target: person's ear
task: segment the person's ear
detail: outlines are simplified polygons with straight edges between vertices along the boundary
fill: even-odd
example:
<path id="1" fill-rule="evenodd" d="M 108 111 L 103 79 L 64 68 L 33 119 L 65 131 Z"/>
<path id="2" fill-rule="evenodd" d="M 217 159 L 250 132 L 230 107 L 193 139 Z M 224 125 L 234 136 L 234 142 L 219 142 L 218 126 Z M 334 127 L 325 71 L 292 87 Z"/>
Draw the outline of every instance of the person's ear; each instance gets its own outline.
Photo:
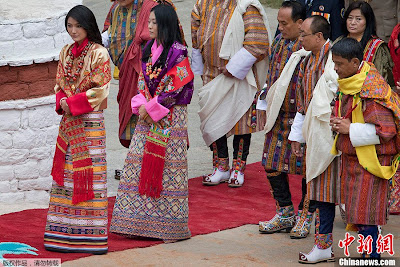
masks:
<path id="1" fill-rule="evenodd" d="M 313 34 L 317 36 L 319 42 L 324 40 L 322 32 L 316 32 L 318 33 Z"/>
<path id="2" fill-rule="evenodd" d="M 352 58 L 351 61 L 355 68 L 356 66 L 358 68 L 359 67 L 361 62 L 360 61 L 358 58 Z"/>
<path id="3" fill-rule="evenodd" d="M 304 21 L 302 20 L 304 19 L 298 19 L 296 22 L 297 26 L 299 30 L 299 32 Z"/>

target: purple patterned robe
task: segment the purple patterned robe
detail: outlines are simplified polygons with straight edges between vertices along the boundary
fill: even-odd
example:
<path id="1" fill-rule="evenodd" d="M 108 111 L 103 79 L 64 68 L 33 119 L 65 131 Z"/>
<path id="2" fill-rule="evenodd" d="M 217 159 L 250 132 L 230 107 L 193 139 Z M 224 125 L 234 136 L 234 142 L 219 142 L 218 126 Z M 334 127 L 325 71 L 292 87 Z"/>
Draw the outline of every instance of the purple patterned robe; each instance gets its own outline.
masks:
<path id="1" fill-rule="evenodd" d="M 166 62 L 164 67 L 158 77 L 151 80 L 149 76 L 146 73 L 146 62 L 142 62 L 142 69 L 145 81 L 147 85 L 152 96 L 153 96 L 159 83 L 165 74 L 173 67 L 182 61 L 186 58 L 188 53 L 186 46 L 183 45 L 177 42 L 175 42 L 171 47 L 167 56 Z M 175 105 L 185 105 L 190 104 L 193 93 L 193 80 L 181 88 L 173 92 L 167 93 L 162 91 L 158 97 L 158 102 L 166 108 L 170 108 Z M 146 46 L 150 45 L 153 41 L 149 41 Z M 157 64 L 159 59 L 154 63 Z"/>
<path id="2" fill-rule="evenodd" d="M 163 188 L 158 199 L 139 194 L 138 190 L 146 137 L 150 128 L 149 124 L 139 117 L 124 165 L 123 172 L 119 185 L 110 227 L 111 232 L 128 236 L 141 236 L 155 238 L 170 242 L 190 238 L 191 233 L 188 227 L 188 178 L 187 155 L 188 140 L 187 131 L 187 106 L 190 102 L 193 92 L 193 80 L 181 88 L 171 93 L 161 92 L 157 99 L 159 103 L 167 108 L 174 107 L 171 115 L 170 134 L 166 147 L 162 182 Z M 153 95 L 162 77 L 173 67 L 187 57 L 187 48 L 183 45 L 175 42 L 171 47 L 167 56 L 165 66 L 157 78 L 150 80 L 149 76 L 145 74 L 146 68 L 146 62 L 141 62 L 145 80 L 151 94 Z"/>

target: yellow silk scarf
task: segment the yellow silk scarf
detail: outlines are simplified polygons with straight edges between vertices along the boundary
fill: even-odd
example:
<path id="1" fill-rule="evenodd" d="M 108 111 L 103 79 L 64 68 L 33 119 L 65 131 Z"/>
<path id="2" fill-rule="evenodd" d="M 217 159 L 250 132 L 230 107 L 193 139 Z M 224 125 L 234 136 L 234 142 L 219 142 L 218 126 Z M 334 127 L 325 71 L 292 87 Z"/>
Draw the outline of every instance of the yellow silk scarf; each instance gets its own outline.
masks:
<path id="1" fill-rule="evenodd" d="M 381 166 L 376 151 L 375 145 L 369 145 L 365 146 L 355 147 L 356 152 L 359 163 L 365 170 L 376 176 L 385 179 L 391 179 L 397 170 L 399 163 L 399 159 L 400 153 L 395 156 L 391 166 Z M 352 107 L 357 106 L 352 112 L 352 123 L 365 123 L 361 104 L 359 104 L 361 100 L 360 96 L 360 92 L 363 86 L 364 82 L 371 67 L 368 63 L 364 63 L 360 72 L 359 73 L 348 78 L 338 80 L 340 92 L 346 95 L 353 95 L 354 97 Z M 338 154 L 336 146 L 338 135 L 336 135 L 331 152 L 334 156 Z M 392 91 L 388 89 L 388 93 L 385 97 L 385 99 L 389 99 Z M 341 102 L 341 98 L 339 98 L 339 112 L 338 116 L 340 117 Z"/>

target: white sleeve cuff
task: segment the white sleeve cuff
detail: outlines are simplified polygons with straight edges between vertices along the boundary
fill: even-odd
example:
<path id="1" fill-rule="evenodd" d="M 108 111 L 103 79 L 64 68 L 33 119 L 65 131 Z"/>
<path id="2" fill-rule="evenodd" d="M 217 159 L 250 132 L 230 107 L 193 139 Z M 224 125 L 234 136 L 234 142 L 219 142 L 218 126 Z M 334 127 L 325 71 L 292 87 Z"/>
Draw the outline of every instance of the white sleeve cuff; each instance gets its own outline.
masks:
<path id="1" fill-rule="evenodd" d="M 305 117 L 305 115 L 300 114 L 302 113 L 297 112 L 292 125 L 291 128 L 290 134 L 289 135 L 288 140 L 297 142 L 301 143 L 305 143 L 306 142 L 303 136 L 302 132 L 302 128 Z"/>
<path id="2" fill-rule="evenodd" d="M 243 80 L 255 62 L 256 62 L 257 58 L 255 57 L 249 52 L 244 48 L 243 47 L 231 58 L 226 66 L 227 71 L 230 73 L 235 77 L 241 80 Z"/>
<path id="3" fill-rule="evenodd" d="M 199 49 L 192 48 L 192 61 L 191 68 L 194 74 L 201 75 L 203 74 L 203 70 L 204 66 L 202 56 Z"/>
<path id="4" fill-rule="evenodd" d="M 262 110 L 266 111 L 267 109 L 267 104 L 266 97 L 267 91 L 266 93 L 267 84 L 265 84 L 258 97 L 256 105 L 256 109 L 258 110 Z"/>
<path id="5" fill-rule="evenodd" d="M 109 48 L 110 43 L 109 40 L 109 36 L 108 31 L 106 31 L 101 34 L 103 46 L 106 48 Z"/>
<path id="6" fill-rule="evenodd" d="M 366 123 L 365 124 L 361 123 L 351 123 L 350 126 L 349 134 L 351 143 L 352 143 L 353 147 L 357 147 L 369 145 L 375 145 L 380 144 L 380 140 L 379 137 L 376 133 L 376 129 L 374 124 Z"/>

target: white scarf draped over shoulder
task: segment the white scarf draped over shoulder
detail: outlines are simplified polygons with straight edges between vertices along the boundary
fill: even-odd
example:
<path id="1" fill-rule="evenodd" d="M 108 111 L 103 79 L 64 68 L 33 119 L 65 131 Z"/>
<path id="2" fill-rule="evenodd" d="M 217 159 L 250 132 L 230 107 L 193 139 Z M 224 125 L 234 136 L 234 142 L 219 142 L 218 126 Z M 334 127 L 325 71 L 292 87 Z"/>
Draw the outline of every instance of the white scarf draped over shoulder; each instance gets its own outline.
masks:
<path id="1" fill-rule="evenodd" d="M 275 124 L 276 120 L 278 116 L 286 95 L 288 87 L 292 79 L 293 74 L 299 62 L 306 56 L 311 52 L 306 50 L 303 48 L 298 51 L 294 52 L 290 57 L 279 77 L 268 90 L 266 98 L 267 105 L 266 106 L 266 115 L 267 119 L 266 124 L 264 128 L 265 133 L 267 133 L 272 129 Z"/>
<path id="2" fill-rule="evenodd" d="M 307 111 L 305 117 L 302 127 L 302 132 L 306 142 L 306 180 L 308 182 L 315 178 L 325 171 L 336 156 L 332 155 L 330 152 L 334 141 L 330 125 L 329 125 L 332 109 L 330 105 L 338 89 L 338 76 L 334 68 L 334 63 L 332 60 L 332 54 L 329 50 L 328 58 L 324 68 L 324 72 L 318 81 L 314 89 L 312 98 Z"/>
<path id="3" fill-rule="evenodd" d="M 207 146 L 211 145 L 215 141 L 229 132 L 247 111 L 251 105 L 258 90 L 255 77 L 259 77 L 258 84 L 263 85 L 266 80 L 266 75 L 268 64 L 268 56 L 264 59 L 256 63 L 257 72 L 257 76 L 253 72 L 251 67 L 244 79 L 231 78 L 221 74 L 199 89 L 199 103 L 200 107 L 199 114 L 201 123 L 200 128 L 204 140 Z M 265 10 L 258 0 L 239 0 L 230 20 L 224 36 L 219 55 L 220 58 L 230 60 L 237 52 L 243 48 L 244 36 L 245 37 L 243 15 L 249 6 L 251 5 L 257 8 L 262 16 L 269 35 L 270 30 Z"/>

